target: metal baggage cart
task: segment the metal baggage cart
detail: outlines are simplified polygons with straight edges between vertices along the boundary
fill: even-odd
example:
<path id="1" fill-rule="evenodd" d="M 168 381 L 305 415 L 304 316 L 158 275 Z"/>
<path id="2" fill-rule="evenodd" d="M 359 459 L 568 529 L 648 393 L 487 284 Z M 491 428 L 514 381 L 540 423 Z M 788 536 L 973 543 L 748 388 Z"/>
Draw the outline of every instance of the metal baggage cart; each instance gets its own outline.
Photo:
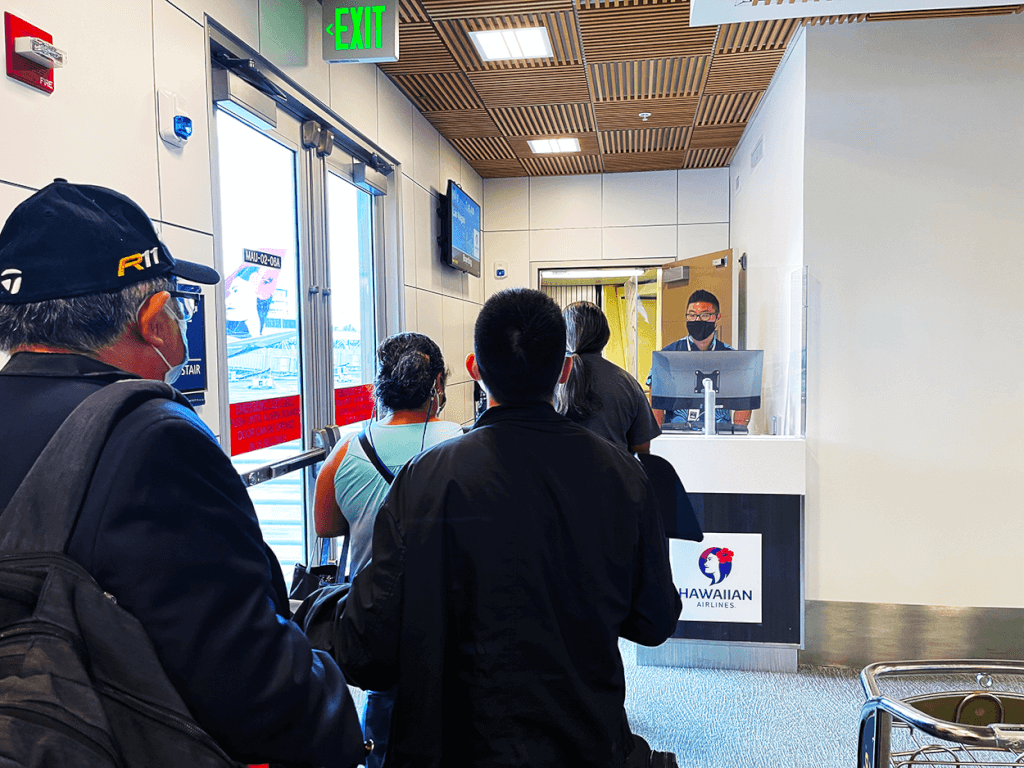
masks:
<path id="1" fill-rule="evenodd" d="M 941 660 L 925 661 L 882 662 L 869 665 L 861 672 L 861 682 L 867 698 L 861 713 L 857 768 L 907 768 L 921 766 L 989 766 L 1024 765 L 1024 686 L 1024 662 L 985 660 Z M 878 683 L 880 679 L 919 676 L 940 677 L 973 675 L 978 687 L 973 690 L 931 692 L 897 698 L 882 695 Z M 999 691 L 995 686 L 1010 681 L 1018 683 L 1017 691 Z"/>

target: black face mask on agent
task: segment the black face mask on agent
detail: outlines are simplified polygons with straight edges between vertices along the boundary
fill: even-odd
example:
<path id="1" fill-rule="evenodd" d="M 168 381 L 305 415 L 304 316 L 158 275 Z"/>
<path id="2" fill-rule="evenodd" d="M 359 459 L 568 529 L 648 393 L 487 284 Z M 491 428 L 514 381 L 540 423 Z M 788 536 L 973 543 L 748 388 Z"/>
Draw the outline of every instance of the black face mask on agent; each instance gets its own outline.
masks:
<path id="1" fill-rule="evenodd" d="M 716 321 L 705 321 L 697 320 L 695 321 L 687 321 L 686 326 L 689 334 L 691 338 L 697 341 L 702 341 L 708 338 L 714 333 Z"/>

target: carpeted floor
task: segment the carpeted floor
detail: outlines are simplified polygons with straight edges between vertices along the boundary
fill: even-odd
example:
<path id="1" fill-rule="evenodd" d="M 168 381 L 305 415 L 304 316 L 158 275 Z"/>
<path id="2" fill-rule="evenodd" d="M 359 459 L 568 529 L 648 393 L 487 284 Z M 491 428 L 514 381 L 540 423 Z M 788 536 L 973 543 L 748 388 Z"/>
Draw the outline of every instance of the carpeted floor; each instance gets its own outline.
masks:
<path id="1" fill-rule="evenodd" d="M 805 667 L 794 674 L 636 666 L 636 645 L 620 640 L 627 684 L 626 709 L 634 732 L 646 738 L 655 750 L 675 752 L 681 768 L 852 768 L 858 764 L 857 743 L 861 709 L 866 699 L 859 680 L 860 669 L 829 667 Z M 882 694 L 896 700 L 925 693 L 978 690 L 972 675 L 949 675 L 941 677 L 887 678 L 879 682 Z M 1024 680 L 1009 676 L 997 678 L 994 690 L 1024 694 Z M 893 736 L 893 748 L 914 749 L 905 730 Z M 988 753 L 994 764 L 1012 763 L 1014 756 Z M 915 745 L 942 743 L 924 734 Z"/>
<path id="2" fill-rule="evenodd" d="M 676 753 L 680 768 L 854 768 L 857 764 L 857 738 L 861 710 L 865 697 L 859 681 L 860 669 L 830 667 L 805 667 L 795 674 L 636 666 L 636 645 L 624 640 L 620 641 L 626 681 L 626 709 L 633 732 L 646 738 L 654 749 Z M 952 676 L 942 679 L 920 678 L 884 681 L 882 693 L 895 699 L 932 691 L 975 690 L 975 684 L 970 676 Z M 999 680 L 996 688 L 1024 694 L 1024 680 Z M 351 688 L 358 710 L 362 707 L 364 692 Z"/>
<path id="3" fill-rule="evenodd" d="M 807 668 L 793 674 L 637 666 L 635 645 L 620 641 L 627 682 L 626 708 L 633 731 L 647 739 L 655 750 L 674 752 L 682 768 L 849 768 L 857 763 L 857 732 L 863 696 L 857 670 L 836 668 Z"/>

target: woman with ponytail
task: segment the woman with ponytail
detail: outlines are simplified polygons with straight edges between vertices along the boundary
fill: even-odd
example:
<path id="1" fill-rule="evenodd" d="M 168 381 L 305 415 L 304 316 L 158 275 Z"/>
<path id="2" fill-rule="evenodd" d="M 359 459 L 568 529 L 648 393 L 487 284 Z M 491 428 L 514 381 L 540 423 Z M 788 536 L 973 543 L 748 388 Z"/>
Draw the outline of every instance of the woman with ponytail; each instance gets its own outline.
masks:
<path id="1" fill-rule="evenodd" d="M 320 537 L 349 536 L 350 568 L 352 577 L 371 559 L 374 521 L 390 486 L 377 464 L 393 477 L 412 458 L 427 448 L 462 434 L 461 425 L 436 418 L 445 405 L 445 385 L 448 373 L 440 349 L 429 337 L 417 333 L 403 333 L 388 338 L 377 349 L 378 372 L 375 381 L 375 416 L 383 415 L 378 422 L 372 419 L 362 434 L 338 445 L 327 458 L 317 478 L 314 505 L 315 528 Z M 361 720 L 365 738 L 375 741 L 375 747 L 367 762 L 368 768 L 380 767 L 385 753 L 395 695 L 393 690 L 382 692 L 369 691 Z"/>
<path id="2" fill-rule="evenodd" d="M 661 433 L 646 397 L 638 382 L 624 370 L 603 358 L 602 352 L 610 337 L 610 329 L 605 315 L 595 303 L 581 301 L 568 305 L 563 311 L 567 329 L 567 347 L 574 360 L 568 381 L 556 388 L 556 409 L 571 419 L 631 452 L 649 452 L 650 441 Z"/>

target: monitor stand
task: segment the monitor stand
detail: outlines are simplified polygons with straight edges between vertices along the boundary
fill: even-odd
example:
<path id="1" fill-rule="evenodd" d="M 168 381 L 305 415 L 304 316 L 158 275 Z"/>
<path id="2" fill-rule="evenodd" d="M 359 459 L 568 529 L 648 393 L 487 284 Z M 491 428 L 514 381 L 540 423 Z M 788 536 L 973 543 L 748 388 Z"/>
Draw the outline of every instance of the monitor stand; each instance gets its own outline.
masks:
<path id="1" fill-rule="evenodd" d="M 716 434 L 716 400 L 715 383 L 709 375 L 705 374 L 702 381 L 704 396 L 704 435 L 709 436 Z M 716 380 L 718 371 L 714 373 Z M 701 376 L 699 371 L 697 377 Z"/>

